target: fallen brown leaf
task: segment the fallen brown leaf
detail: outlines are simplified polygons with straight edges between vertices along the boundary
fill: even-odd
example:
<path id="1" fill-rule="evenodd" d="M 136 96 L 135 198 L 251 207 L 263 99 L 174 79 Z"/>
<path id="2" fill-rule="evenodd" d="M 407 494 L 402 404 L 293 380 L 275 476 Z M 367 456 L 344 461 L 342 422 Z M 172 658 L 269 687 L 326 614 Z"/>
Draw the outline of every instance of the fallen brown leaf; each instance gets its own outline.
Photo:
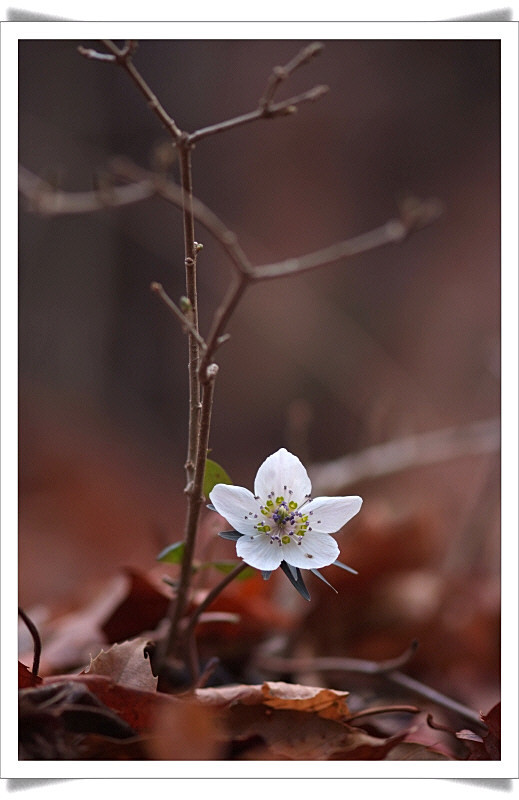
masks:
<path id="1" fill-rule="evenodd" d="M 164 704 L 157 710 L 151 734 L 147 741 L 147 751 L 150 758 L 158 760 L 197 760 L 204 761 L 222 758 L 228 747 L 220 730 L 217 711 L 207 706 L 202 706 L 199 702 L 187 699 L 174 703 Z"/>
<path id="2" fill-rule="evenodd" d="M 21 689 L 33 687 L 39 685 L 42 681 L 41 677 L 33 675 L 33 673 L 29 670 L 25 664 L 18 662 L 18 688 Z"/>
<path id="3" fill-rule="evenodd" d="M 401 742 L 388 752 L 383 760 L 405 761 L 412 760 L 454 760 L 445 754 L 435 750 L 433 748 L 411 742 Z"/>
<path id="4" fill-rule="evenodd" d="M 157 684 L 157 678 L 152 675 L 149 660 L 144 657 L 144 648 L 148 640 L 147 636 L 112 645 L 107 651 L 103 650 L 93 659 L 91 658 L 90 663 L 84 672 L 89 675 L 103 675 L 110 678 L 116 683 L 123 686 L 152 692 L 156 690 Z"/>
<path id="5" fill-rule="evenodd" d="M 301 711 L 316 713 L 323 718 L 336 719 L 345 719 L 349 714 L 345 699 L 348 692 L 280 682 L 266 682 L 258 685 L 239 685 L 200 689 L 195 693 L 200 702 L 212 705 L 233 705 L 237 703 L 245 705 L 258 705 L 263 704 L 271 708 Z"/>

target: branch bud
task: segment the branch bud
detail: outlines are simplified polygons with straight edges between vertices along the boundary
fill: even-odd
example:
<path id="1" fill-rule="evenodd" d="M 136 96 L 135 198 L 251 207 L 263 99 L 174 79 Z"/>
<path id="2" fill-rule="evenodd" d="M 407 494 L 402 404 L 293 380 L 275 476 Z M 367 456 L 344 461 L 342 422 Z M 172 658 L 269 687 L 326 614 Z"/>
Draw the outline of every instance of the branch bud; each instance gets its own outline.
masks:
<path id="1" fill-rule="evenodd" d="M 187 315 L 188 313 L 192 311 L 192 304 L 188 297 L 184 296 L 182 296 L 179 301 L 179 305 L 182 312 Z"/>
<path id="2" fill-rule="evenodd" d="M 211 381 L 215 379 L 219 370 L 219 368 L 217 364 L 213 363 L 207 367 L 206 372 L 206 377 L 208 381 Z"/>

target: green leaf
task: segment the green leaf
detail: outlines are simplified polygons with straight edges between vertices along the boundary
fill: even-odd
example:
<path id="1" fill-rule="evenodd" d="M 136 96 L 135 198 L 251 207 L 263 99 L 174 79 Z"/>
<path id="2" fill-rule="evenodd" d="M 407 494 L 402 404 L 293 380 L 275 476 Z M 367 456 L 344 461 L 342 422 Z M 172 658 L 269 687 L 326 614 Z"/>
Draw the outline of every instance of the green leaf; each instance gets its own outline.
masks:
<path id="1" fill-rule="evenodd" d="M 221 483 L 222 484 L 232 485 L 232 481 L 224 469 L 218 464 L 210 459 L 206 459 L 206 463 L 203 486 L 203 493 L 207 498 L 214 487 L 214 486 Z"/>
<path id="2" fill-rule="evenodd" d="M 208 562 L 201 565 L 204 567 L 213 567 L 221 572 L 227 574 L 229 573 L 238 566 L 239 562 L 235 561 L 226 561 L 222 560 L 220 561 Z M 236 580 L 241 580 L 249 578 L 255 574 L 255 570 L 251 567 L 246 567 L 236 578 Z"/>
<path id="3" fill-rule="evenodd" d="M 157 557 L 158 561 L 177 564 L 181 563 L 183 558 L 185 547 L 185 543 L 182 541 L 173 544 L 164 549 Z"/>

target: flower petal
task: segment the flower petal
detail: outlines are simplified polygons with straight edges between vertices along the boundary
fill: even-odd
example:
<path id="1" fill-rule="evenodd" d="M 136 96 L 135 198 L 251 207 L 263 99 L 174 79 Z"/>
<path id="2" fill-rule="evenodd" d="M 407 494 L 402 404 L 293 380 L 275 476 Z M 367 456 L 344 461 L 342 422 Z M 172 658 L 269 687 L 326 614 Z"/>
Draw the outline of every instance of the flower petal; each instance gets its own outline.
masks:
<path id="1" fill-rule="evenodd" d="M 274 492 L 275 496 L 285 496 L 288 490 L 292 490 L 292 498 L 300 504 L 311 491 L 311 483 L 305 468 L 299 459 L 283 447 L 265 460 L 259 468 L 256 476 L 254 490 L 256 495 L 265 500 L 270 492 Z"/>
<path id="2" fill-rule="evenodd" d="M 260 534 L 255 536 L 245 536 L 240 538 L 236 544 L 237 555 L 243 559 L 249 565 L 265 572 L 277 569 L 280 565 L 284 557 L 285 548 L 279 546 L 278 542 L 271 542 L 271 538 L 264 534 Z"/>
<path id="3" fill-rule="evenodd" d="M 282 546 L 282 557 L 287 563 L 299 568 L 308 569 L 320 568 L 330 565 L 336 560 L 340 552 L 336 541 L 328 534 L 313 531 L 306 534 L 299 545 L 296 541 L 292 541 L 288 544 Z M 239 539 L 238 546 L 243 539 Z"/>
<path id="4" fill-rule="evenodd" d="M 345 497 L 321 497 L 311 500 L 304 508 L 304 513 L 309 515 L 309 524 L 313 532 L 330 533 L 334 533 L 338 531 L 354 516 L 358 513 L 362 505 L 362 499 L 357 496 L 349 496 Z"/>
<path id="5" fill-rule="evenodd" d="M 239 532 L 244 534 L 257 533 L 254 526 L 257 524 L 259 516 L 259 503 L 248 489 L 231 485 L 221 484 L 217 484 L 210 493 L 210 499 L 217 512 L 227 520 L 231 526 Z"/>

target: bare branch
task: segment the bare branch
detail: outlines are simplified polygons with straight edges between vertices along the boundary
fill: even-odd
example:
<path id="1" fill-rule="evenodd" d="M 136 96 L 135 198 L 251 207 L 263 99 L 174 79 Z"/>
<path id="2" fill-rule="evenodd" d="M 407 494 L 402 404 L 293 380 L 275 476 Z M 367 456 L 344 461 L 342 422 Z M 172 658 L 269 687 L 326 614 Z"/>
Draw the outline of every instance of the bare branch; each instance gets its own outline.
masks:
<path id="1" fill-rule="evenodd" d="M 121 50 L 110 40 L 101 40 L 106 48 L 110 50 L 110 55 L 100 53 L 78 46 L 79 53 L 87 58 L 119 64 L 127 72 L 139 90 L 144 96 L 150 108 L 156 115 L 171 135 L 173 139 L 177 142 L 183 138 L 183 134 L 174 121 L 167 113 L 154 93 L 134 65 L 131 58 L 137 47 L 137 42 L 131 40 L 126 43 L 125 47 Z"/>
<path id="2" fill-rule="evenodd" d="M 300 672 L 323 671 L 342 671 L 372 675 L 381 675 L 406 665 L 414 655 L 418 647 L 418 642 L 415 639 L 401 655 L 391 659 L 376 661 L 343 657 L 288 658 L 270 655 L 259 656 L 255 661 L 255 666 L 275 672 Z"/>
<path id="3" fill-rule="evenodd" d="M 295 672 L 332 671 L 363 674 L 373 676 L 379 676 L 388 681 L 459 715 L 480 727 L 486 728 L 478 713 L 426 685 L 421 683 L 399 671 L 395 666 L 403 666 L 415 652 L 417 644 L 413 643 L 399 658 L 379 662 L 348 658 L 334 657 L 299 658 L 285 658 L 278 656 L 262 656 L 256 660 L 255 665 L 265 670 L 283 674 Z"/>
<path id="4" fill-rule="evenodd" d="M 32 671 L 33 676 L 38 677 L 42 646 L 41 638 L 37 628 L 33 621 L 28 616 L 22 608 L 18 606 L 18 613 L 27 627 L 33 639 L 34 647 L 34 653 Z"/>
<path id="5" fill-rule="evenodd" d="M 356 712 L 347 717 L 348 724 L 363 717 L 377 715 L 384 713 L 409 713 L 413 714 L 420 713 L 420 709 L 415 706 L 405 705 L 395 705 L 391 706 L 387 706 L 369 707 Z"/>
<path id="6" fill-rule="evenodd" d="M 200 129 L 188 135 L 187 141 L 192 144 L 208 136 L 215 134 L 244 125 L 259 119 L 268 119 L 276 117 L 290 115 L 296 112 L 298 105 L 307 102 L 314 102 L 322 97 L 329 91 L 329 87 L 324 85 L 319 85 L 299 95 L 290 98 L 282 102 L 277 103 L 264 108 L 259 108 L 253 111 L 235 118 Z"/>
<path id="7" fill-rule="evenodd" d="M 284 66 L 278 66 L 273 68 L 272 73 L 269 79 L 264 93 L 259 102 L 259 107 L 264 109 L 269 107 L 279 86 L 298 68 L 307 63 L 314 57 L 322 52 L 324 45 L 319 42 L 315 42 L 303 48 L 299 53 L 298 53 Z"/>
<path id="8" fill-rule="evenodd" d="M 339 493 L 348 487 L 366 479 L 371 479 L 391 474 L 411 468 L 437 463 L 469 455 L 497 452 L 500 447 L 500 420 L 495 418 L 457 427 L 453 427 L 406 437 L 383 444 L 370 447 L 356 454 L 350 455 L 322 464 L 317 464 L 310 468 L 310 476 L 316 491 L 325 491 L 331 493 Z"/>
<path id="9" fill-rule="evenodd" d="M 79 46 L 77 51 L 86 58 L 90 60 L 95 60 L 99 61 L 112 63 L 116 63 L 116 56 L 112 54 L 100 53 L 96 50 Z"/>
<path id="10" fill-rule="evenodd" d="M 210 590 L 204 599 L 192 614 L 186 629 L 186 637 L 189 638 L 193 633 L 195 628 L 204 612 L 227 586 L 242 572 L 249 567 L 244 561 L 240 561 L 214 588 Z"/>
<path id="11" fill-rule="evenodd" d="M 414 217 L 407 220 L 403 219 L 395 219 L 389 221 L 380 227 L 371 231 L 348 240 L 337 243 L 318 251 L 303 256 L 264 266 L 254 267 L 252 276 L 254 280 L 261 281 L 300 274 L 389 244 L 402 242 L 414 231 L 424 227 L 437 219 L 441 212 L 440 204 L 435 199 L 422 202 L 415 200 L 416 212 Z"/>
<path id="12" fill-rule="evenodd" d="M 57 189 L 46 181 L 35 175 L 24 167 L 19 166 L 19 191 L 27 201 L 30 210 L 42 214 L 55 216 L 61 215 L 87 213 L 104 209 L 129 205 L 152 197 L 156 191 L 153 181 L 148 177 L 126 186 L 110 186 L 108 190 L 104 189 L 84 192 L 70 192 Z"/>
<path id="13" fill-rule="evenodd" d="M 205 352 L 206 344 L 199 332 L 194 326 L 187 315 L 181 310 L 167 294 L 161 284 L 157 282 L 152 282 L 150 286 L 151 291 L 159 297 L 178 319 L 185 332 L 189 332 L 197 341 L 201 349 Z"/>
<path id="14" fill-rule="evenodd" d="M 250 282 L 250 279 L 247 273 L 240 273 L 231 284 L 224 300 L 215 313 L 210 331 L 207 337 L 207 346 L 200 363 L 200 374 L 203 375 L 207 369 L 216 350 L 226 339 L 223 334 L 228 323 L 246 289 Z"/>
<path id="15" fill-rule="evenodd" d="M 197 221 L 210 232 L 226 252 L 237 272 L 250 272 L 252 267 L 246 255 L 239 245 L 236 234 L 229 230 L 216 214 L 201 201 L 193 196 L 192 201 L 193 215 Z M 136 182 L 142 182 L 146 180 L 153 181 L 155 193 L 167 201 L 180 208 L 183 208 L 183 197 L 181 187 L 165 177 L 139 167 L 127 159 L 115 159 L 112 168 L 115 174 L 128 180 Z"/>

